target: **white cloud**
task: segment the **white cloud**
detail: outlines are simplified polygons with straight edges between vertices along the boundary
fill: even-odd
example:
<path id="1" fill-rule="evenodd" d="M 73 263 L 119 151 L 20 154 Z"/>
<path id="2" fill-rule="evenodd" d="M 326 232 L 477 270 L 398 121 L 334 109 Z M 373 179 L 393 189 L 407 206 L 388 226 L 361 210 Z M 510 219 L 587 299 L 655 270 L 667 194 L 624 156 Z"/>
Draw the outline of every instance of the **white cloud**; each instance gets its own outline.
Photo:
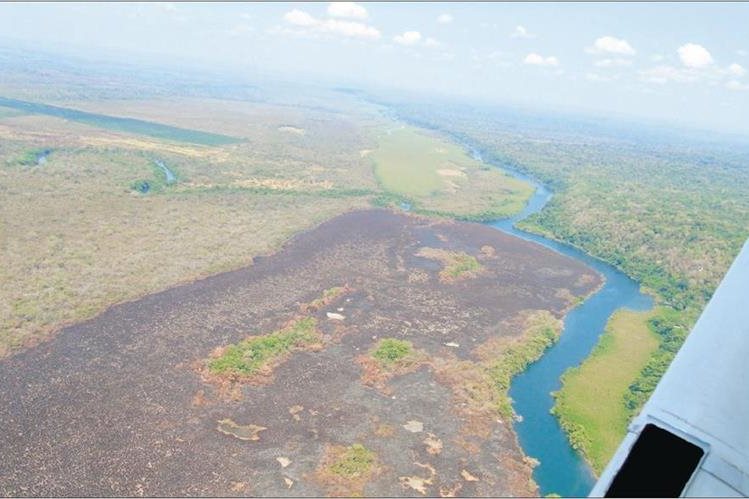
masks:
<path id="1" fill-rule="evenodd" d="M 626 40 L 607 35 L 596 39 L 591 47 L 585 48 L 586 52 L 593 54 L 603 54 L 634 55 L 636 52 L 630 44 Z"/>
<path id="2" fill-rule="evenodd" d="M 638 72 L 641 80 L 647 82 L 659 84 L 665 84 L 670 82 L 687 83 L 700 83 L 715 87 L 723 85 L 727 88 L 735 90 L 743 90 L 745 86 L 738 81 L 747 74 L 747 70 L 742 66 L 736 63 L 726 67 L 720 67 L 707 63 L 698 68 L 686 66 L 661 65 L 646 69 Z"/>
<path id="3" fill-rule="evenodd" d="M 348 21 L 343 21 L 332 19 L 330 19 L 323 22 L 320 28 L 322 31 L 344 36 L 349 37 L 377 40 L 381 37 L 380 31 L 373 27 L 358 22 Z"/>
<path id="4" fill-rule="evenodd" d="M 627 66 L 631 65 L 632 63 L 631 59 L 617 58 L 604 58 L 606 59 L 601 59 L 594 62 L 594 66 L 601 68 L 607 68 Z"/>
<path id="5" fill-rule="evenodd" d="M 447 24 L 451 23 L 454 19 L 453 16 L 447 13 L 442 13 L 444 14 L 440 14 L 437 18 L 437 23 L 442 24 Z"/>
<path id="6" fill-rule="evenodd" d="M 284 15 L 285 21 L 297 27 L 304 28 L 312 32 L 323 33 L 346 37 L 376 40 L 380 38 L 381 34 L 379 30 L 371 26 L 359 22 L 334 19 L 318 19 L 306 12 L 296 9 L 294 9 Z"/>
<path id="7" fill-rule="evenodd" d="M 417 44 L 421 41 L 422 37 L 421 33 L 417 31 L 407 31 L 400 35 L 396 35 L 392 40 L 396 43 L 405 46 L 412 46 Z"/>
<path id="8" fill-rule="evenodd" d="M 436 48 L 441 46 L 441 43 L 436 40 L 436 39 L 429 37 L 424 40 L 423 46 L 431 48 Z"/>
<path id="9" fill-rule="evenodd" d="M 368 18 L 368 13 L 365 7 L 354 2 L 331 2 L 328 7 L 327 14 L 333 17 L 354 19 L 363 20 Z"/>
<path id="10" fill-rule="evenodd" d="M 686 67 L 696 69 L 702 68 L 708 66 L 713 63 L 712 55 L 703 46 L 692 43 L 687 43 L 678 48 L 677 51 L 679 57 L 681 61 Z"/>
<path id="11" fill-rule="evenodd" d="M 523 62 L 528 65 L 547 66 L 558 66 L 559 62 L 557 58 L 553 56 L 544 57 L 536 53 L 530 53 L 524 58 Z"/>
<path id="12" fill-rule="evenodd" d="M 284 15 L 284 20 L 293 25 L 303 27 L 310 27 L 318 25 L 319 21 L 312 16 L 306 12 L 296 9 L 288 12 Z"/>
<path id="13" fill-rule="evenodd" d="M 728 72 L 732 75 L 739 77 L 741 77 L 745 75 L 747 71 L 744 67 L 736 63 L 732 63 L 728 68 Z"/>
<path id="14" fill-rule="evenodd" d="M 530 33 L 523 25 L 518 25 L 515 29 L 510 36 L 513 38 L 519 38 L 528 39 L 533 38 L 537 35 Z"/>
<path id="15" fill-rule="evenodd" d="M 749 91 L 749 84 L 743 84 L 740 82 L 736 80 L 729 80 L 725 85 L 726 88 L 730 90 L 739 91 Z"/>
<path id="16" fill-rule="evenodd" d="M 414 47 L 419 46 L 429 48 L 431 49 L 443 47 L 443 44 L 431 37 L 424 37 L 419 31 L 407 31 L 399 35 L 394 36 L 393 40 L 396 44 L 407 47 Z"/>

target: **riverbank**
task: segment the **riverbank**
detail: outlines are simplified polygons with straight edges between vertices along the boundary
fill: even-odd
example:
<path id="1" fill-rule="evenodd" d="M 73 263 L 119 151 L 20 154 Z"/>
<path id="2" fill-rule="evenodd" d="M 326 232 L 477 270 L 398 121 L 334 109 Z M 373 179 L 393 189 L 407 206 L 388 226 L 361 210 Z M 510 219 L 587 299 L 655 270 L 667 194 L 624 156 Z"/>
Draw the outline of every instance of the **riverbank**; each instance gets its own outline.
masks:
<path id="1" fill-rule="evenodd" d="M 566 316 L 560 340 L 548 350 L 539 360 L 513 379 L 510 391 L 514 410 L 521 418 L 513 424 L 525 454 L 539 462 L 533 474 L 543 496 L 554 492 L 563 496 L 586 496 L 595 482 L 595 476 L 581 454 L 573 447 L 569 437 L 557 418 L 551 412 L 554 404 L 553 393 L 560 389 L 562 376 L 567 369 L 578 365 L 589 356 L 611 314 L 623 307 L 638 310 L 650 310 L 653 300 L 640 292 L 639 284 L 612 266 L 575 248 L 517 228 L 518 222 L 542 210 L 553 195 L 543 185 L 536 183 L 536 193 L 523 211 L 514 217 L 491 224 L 496 229 L 536 243 L 589 265 L 604 277 L 604 285 L 598 292 L 589 297 Z M 516 172 L 519 177 L 531 181 L 535 179 Z"/>
<path id="2" fill-rule="evenodd" d="M 620 310 L 613 314 L 591 355 L 580 366 L 569 369 L 562 377 L 562 387 L 555 395 L 556 402 L 553 411 L 568 434 L 574 448 L 582 453 L 596 475 L 600 474 L 624 438 L 631 414 L 626 405 L 625 397 L 629 388 L 658 346 L 658 336 L 649 328 L 648 321 L 656 314 L 653 310 L 646 312 Z"/>
<path id="3" fill-rule="evenodd" d="M 604 279 L 604 286 L 574 309 L 566 316 L 560 340 L 545 352 L 539 360 L 513 378 L 510 389 L 514 412 L 519 416 L 514 426 L 519 441 L 526 455 L 538 463 L 532 474 L 542 495 L 554 493 L 566 496 L 586 496 L 595 482 L 595 476 L 582 455 L 573 446 L 567 433 L 552 412 L 554 401 L 552 394 L 560 389 L 562 376 L 567 369 L 577 366 L 589 356 L 611 315 L 622 307 L 643 311 L 652 309 L 653 301 L 650 296 L 642 294 L 638 283 L 613 266 L 584 252 L 580 249 L 518 228 L 520 222 L 540 212 L 552 198 L 552 192 L 535 178 L 514 169 L 508 164 L 486 161 L 479 147 L 465 138 L 447 133 L 466 148 L 477 161 L 485 162 L 503 170 L 519 180 L 530 183 L 536 190 L 521 212 L 511 217 L 488 224 L 494 228 L 525 240 L 530 241 L 585 263 L 600 273 Z"/>
<path id="4" fill-rule="evenodd" d="M 641 134 L 642 129 L 621 124 L 638 133 L 636 141 L 627 139 L 626 134 L 613 136 L 574 118 L 541 114 L 515 115 L 508 109 L 473 106 L 456 101 L 408 101 L 382 96 L 381 104 L 419 125 L 445 131 L 457 139 L 479 144 L 498 165 L 518 169 L 533 175 L 555 190 L 554 199 L 544 210 L 520 226 L 575 246 L 615 266 L 653 292 L 659 306 L 658 314 L 650 320 L 650 327 L 659 336 L 659 345 L 625 395 L 627 411 L 634 415 L 649 396 L 681 345 L 692 325 L 749 234 L 749 199 L 746 195 L 749 178 L 739 156 L 747 149 L 742 142 L 697 143 L 687 135 Z"/>

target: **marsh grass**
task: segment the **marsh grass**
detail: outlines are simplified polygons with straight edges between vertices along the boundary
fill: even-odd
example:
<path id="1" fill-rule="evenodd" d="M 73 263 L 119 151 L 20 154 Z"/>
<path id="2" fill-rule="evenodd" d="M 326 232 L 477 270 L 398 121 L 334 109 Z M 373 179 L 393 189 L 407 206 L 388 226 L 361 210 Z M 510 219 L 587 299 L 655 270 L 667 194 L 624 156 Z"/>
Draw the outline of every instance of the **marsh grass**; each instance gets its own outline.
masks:
<path id="1" fill-rule="evenodd" d="M 638 312 L 620 309 L 612 316 L 591 355 L 579 366 L 566 371 L 562 378 L 562 387 L 555 395 L 556 402 L 553 410 L 570 437 L 573 447 L 581 451 L 596 473 L 600 473 L 613 455 L 625 434 L 630 415 L 625 400 L 629 387 L 637 378 L 639 373 L 658 346 L 658 338 L 648 325 L 648 321 L 656 312 Z"/>
<path id="2" fill-rule="evenodd" d="M 473 159 L 458 145 L 413 127 L 405 127 L 380 134 L 378 146 L 369 157 L 373 162 L 375 175 L 385 192 L 375 198 L 375 203 L 381 206 L 396 207 L 405 202 L 412 206 L 411 211 L 421 214 L 472 220 L 489 220 L 508 216 L 521 210 L 533 190 L 530 185 Z"/>

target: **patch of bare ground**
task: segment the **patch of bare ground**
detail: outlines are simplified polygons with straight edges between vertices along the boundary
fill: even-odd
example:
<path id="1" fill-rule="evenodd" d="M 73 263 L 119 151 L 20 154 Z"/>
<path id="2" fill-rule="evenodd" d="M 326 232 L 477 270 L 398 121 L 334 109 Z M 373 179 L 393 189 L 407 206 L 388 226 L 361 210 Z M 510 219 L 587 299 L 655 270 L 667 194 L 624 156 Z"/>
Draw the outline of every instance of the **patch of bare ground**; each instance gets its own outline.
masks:
<path id="1" fill-rule="evenodd" d="M 521 452 L 505 411 L 507 380 L 554 339 L 553 322 L 561 319 L 569 306 L 566 288 L 575 298 L 589 294 L 601 279 L 584 265 L 554 252 L 477 224 L 444 222 L 380 210 L 364 210 L 340 216 L 296 236 L 274 255 L 254 259 L 253 266 L 211 277 L 113 307 L 93 319 L 63 329 L 49 341 L 0 361 L 0 450 L 0 495 L 87 496 L 229 496 L 319 496 L 327 494 L 378 496 L 528 496 L 538 493 L 531 479 L 532 464 Z M 472 278 L 441 282 L 442 262 L 416 255 L 424 247 L 476 256 L 483 270 Z M 329 469 L 355 443 L 375 456 L 373 468 L 345 479 L 347 465 Z M 226 385 L 202 376 L 209 362 L 224 358 Z M 361 364 L 362 356 L 377 359 L 380 365 Z"/>
<path id="2" fill-rule="evenodd" d="M 260 440 L 259 433 L 268 429 L 258 425 L 251 424 L 243 425 L 238 424 L 229 418 L 218 421 L 217 430 L 224 434 L 229 435 L 241 440 L 250 441 L 255 441 Z"/>

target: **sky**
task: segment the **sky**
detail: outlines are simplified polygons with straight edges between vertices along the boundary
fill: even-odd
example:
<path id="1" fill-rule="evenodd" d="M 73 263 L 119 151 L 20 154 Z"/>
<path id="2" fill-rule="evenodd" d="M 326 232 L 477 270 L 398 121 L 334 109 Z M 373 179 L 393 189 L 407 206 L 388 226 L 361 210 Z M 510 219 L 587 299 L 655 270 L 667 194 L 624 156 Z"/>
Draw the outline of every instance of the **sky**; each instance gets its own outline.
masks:
<path id="1" fill-rule="evenodd" d="M 139 57 L 218 68 L 231 68 L 245 75 L 275 75 L 300 81 L 307 79 L 339 85 L 364 87 L 368 85 L 469 98 L 492 103 L 564 111 L 579 111 L 613 116 L 636 117 L 694 127 L 749 134 L 749 3 L 335 3 L 58 3 L 0 3 L 0 46 L 31 42 L 43 49 L 75 51 L 110 59 Z"/>

